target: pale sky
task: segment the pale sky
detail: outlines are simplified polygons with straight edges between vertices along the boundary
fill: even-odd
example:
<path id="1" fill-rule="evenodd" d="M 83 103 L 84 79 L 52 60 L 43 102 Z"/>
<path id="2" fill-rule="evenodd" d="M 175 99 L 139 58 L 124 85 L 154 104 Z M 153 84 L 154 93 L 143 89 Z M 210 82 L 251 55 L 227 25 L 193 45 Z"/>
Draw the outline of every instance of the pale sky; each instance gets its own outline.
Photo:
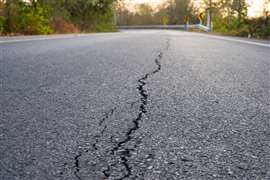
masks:
<path id="1" fill-rule="evenodd" d="M 249 9 L 248 15 L 251 16 L 257 16 L 261 15 L 263 8 L 263 4 L 264 0 L 247 0 L 247 2 L 249 5 L 250 6 Z M 162 3 L 163 2 L 165 1 L 163 0 L 125 0 L 130 6 L 141 3 L 148 3 L 154 6 L 156 6 Z M 270 9 L 270 3 L 268 8 Z"/>

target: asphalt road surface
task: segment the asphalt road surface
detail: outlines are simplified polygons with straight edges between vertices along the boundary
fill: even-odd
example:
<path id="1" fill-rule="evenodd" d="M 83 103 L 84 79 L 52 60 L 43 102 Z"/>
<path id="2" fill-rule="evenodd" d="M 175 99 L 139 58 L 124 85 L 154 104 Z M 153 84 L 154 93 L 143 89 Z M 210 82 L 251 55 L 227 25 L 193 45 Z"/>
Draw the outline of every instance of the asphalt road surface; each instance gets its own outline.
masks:
<path id="1" fill-rule="evenodd" d="M 209 180 L 213 179 L 270 180 L 270 47 L 267 43 L 235 38 L 227 38 L 186 32 L 149 30 L 125 31 L 117 33 L 21 37 L 0 39 L 0 180 L 120 180 L 124 179 L 153 180 Z"/>

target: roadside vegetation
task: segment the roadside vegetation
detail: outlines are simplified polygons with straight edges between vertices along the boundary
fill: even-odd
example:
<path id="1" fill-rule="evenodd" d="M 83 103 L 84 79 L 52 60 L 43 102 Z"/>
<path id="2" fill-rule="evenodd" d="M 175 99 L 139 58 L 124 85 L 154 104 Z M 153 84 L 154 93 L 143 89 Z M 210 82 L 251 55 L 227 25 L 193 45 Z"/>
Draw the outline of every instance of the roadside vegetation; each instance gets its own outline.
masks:
<path id="1" fill-rule="evenodd" d="M 0 0 L 0 35 L 9 35 L 28 34 L 26 35 L 39 34 L 66 33 L 91 32 L 105 32 L 116 31 L 115 22 L 119 25 L 133 25 L 178 24 L 184 24 L 187 16 L 191 24 L 199 23 L 198 14 L 202 11 L 204 14 L 203 23 L 206 24 L 206 9 L 211 9 L 213 20 L 213 28 L 214 32 L 229 35 L 260 38 L 270 38 L 270 15 L 269 11 L 270 5 L 270 0 L 264 0 L 264 6 L 263 13 L 260 17 L 252 18 L 248 17 L 248 5 L 246 0 L 164 0 L 164 3 L 155 8 L 149 4 L 140 4 L 136 5 L 131 8 L 126 4 L 127 0 Z"/>
<path id="2" fill-rule="evenodd" d="M 116 29 L 113 25 L 113 10 L 112 8 L 113 0 L 27 0 L 0 0 L 0 34 L 10 35 L 25 34 L 42 34 L 63 33 L 94 32 L 115 31 Z"/>
<path id="3" fill-rule="evenodd" d="M 130 10 L 129 6 L 125 3 L 128 1 L 119 1 L 117 8 L 117 13 L 118 25 L 145 25 L 170 24 L 172 25 L 185 23 L 185 17 L 189 17 L 189 21 L 192 25 L 200 22 L 198 16 L 200 12 L 204 13 L 203 23 L 206 24 L 206 9 L 211 8 L 213 20 L 213 31 L 220 34 L 239 36 L 261 38 L 270 38 L 270 15 L 269 11 L 270 5 L 270 0 L 264 0 L 264 8 L 260 17 L 248 17 L 248 5 L 246 0 L 164 0 L 164 3 L 155 8 L 148 4 L 140 4 Z"/>

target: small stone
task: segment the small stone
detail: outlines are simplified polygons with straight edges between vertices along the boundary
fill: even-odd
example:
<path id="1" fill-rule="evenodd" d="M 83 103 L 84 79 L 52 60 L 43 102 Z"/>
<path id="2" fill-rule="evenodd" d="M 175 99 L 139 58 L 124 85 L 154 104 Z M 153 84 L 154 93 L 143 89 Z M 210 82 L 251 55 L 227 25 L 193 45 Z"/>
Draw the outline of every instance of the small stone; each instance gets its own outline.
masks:
<path id="1" fill-rule="evenodd" d="M 232 175 L 233 173 L 233 172 L 229 166 L 228 170 L 228 174 Z"/>

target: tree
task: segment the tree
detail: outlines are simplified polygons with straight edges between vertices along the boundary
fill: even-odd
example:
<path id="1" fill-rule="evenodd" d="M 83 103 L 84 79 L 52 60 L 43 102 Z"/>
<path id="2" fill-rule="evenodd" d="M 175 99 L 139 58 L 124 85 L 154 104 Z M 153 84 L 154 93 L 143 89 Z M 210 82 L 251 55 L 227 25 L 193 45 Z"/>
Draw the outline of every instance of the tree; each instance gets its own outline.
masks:
<path id="1" fill-rule="evenodd" d="M 233 8 L 231 9 L 237 13 L 237 27 L 240 28 L 244 21 L 247 17 L 247 9 L 248 7 L 245 0 L 233 0 L 231 8 Z"/>
<path id="2" fill-rule="evenodd" d="M 189 16 L 191 21 L 195 21 L 194 14 L 194 8 L 191 0 L 169 0 L 168 12 L 170 20 L 170 24 L 183 24 L 184 22 L 184 18 L 185 16 Z"/>
<path id="3" fill-rule="evenodd" d="M 5 20 L 4 11 L 4 0 L 0 0 L 0 35 L 3 33 L 4 29 Z"/>

